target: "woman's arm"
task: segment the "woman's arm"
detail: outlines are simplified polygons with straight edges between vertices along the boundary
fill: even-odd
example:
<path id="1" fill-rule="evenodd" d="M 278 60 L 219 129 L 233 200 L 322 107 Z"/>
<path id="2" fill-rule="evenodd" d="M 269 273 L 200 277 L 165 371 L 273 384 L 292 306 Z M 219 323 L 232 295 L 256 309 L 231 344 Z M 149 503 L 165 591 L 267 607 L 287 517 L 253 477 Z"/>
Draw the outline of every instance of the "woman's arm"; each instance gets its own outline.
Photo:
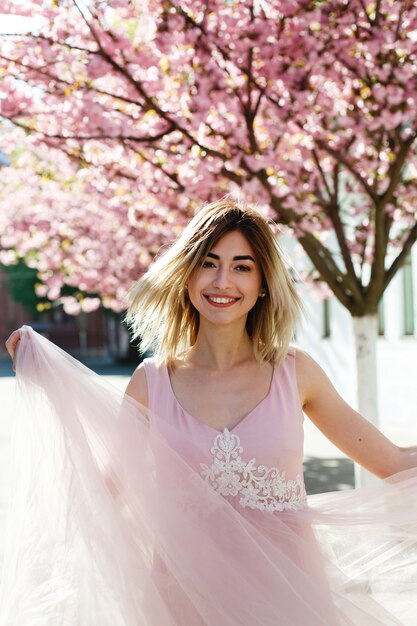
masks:
<path id="1" fill-rule="evenodd" d="M 379 477 L 384 478 L 403 470 L 417 466 L 417 447 L 407 448 L 401 448 L 394 444 L 366 419 L 353 409 L 340 397 L 327 376 L 318 364 L 308 355 L 298 349 L 296 362 L 298 387 L 303 410 L 320 431 L 345 454 Z"/>

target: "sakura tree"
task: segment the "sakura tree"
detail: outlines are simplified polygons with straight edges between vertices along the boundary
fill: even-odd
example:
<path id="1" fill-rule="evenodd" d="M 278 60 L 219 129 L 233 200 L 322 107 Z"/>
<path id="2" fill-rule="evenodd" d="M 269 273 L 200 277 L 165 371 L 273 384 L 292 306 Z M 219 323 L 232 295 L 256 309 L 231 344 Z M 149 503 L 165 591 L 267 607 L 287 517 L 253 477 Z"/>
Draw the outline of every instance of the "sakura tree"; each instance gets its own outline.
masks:
<path id="1" fill-rule="evenodd" d="M 178 234 L 187 216 L 180 208 L 169 213 L 153 199 L 126 179 L 106 179 L 101 167 L 76 166 L 62 151 L 51 149 L 33 136 L 23 137 L 21 129 L 17 128 L 0 134 L 0 144 L 7 148 L 13 164 L 0 177 L 0 228 L 1 238 L 0 261 L 8 266 L 22 257 L 28 266 L 38 269 L 37 295 L 62 304 L 68 314 L 93 311 L 101 304 L 117 312 L 124 310 L 126 292 L 134 280 L 144 273 L 161 246 Z M 78 290 L 74 296 L 63 295 L 62 291 L 65 285 Z"/>
<path id="2" fill-rule="evenodd" d="M 353 316 L 358 352 L 358 380 L 367 382 L 360 390 L 360 410 L 367 416 L 376 416 L 375 349 L 377 304 L 417 238 L 417 167 L 416 146 L 417 112 L 417 6 L 413 1 L 377 0 L 55 0 L 5 0 L 2 11 L 37 16 L 36 31 L 3 39 L 1 58 L 5 96 L 0 103 L 2 116 L 44 149 L 64 154 L 77 178 L 84 169 L 94 169 L 94 184 L 86 193 L 96 212 L 95 241 L 101 241 L 101 225 L 113 211 L 118 184 L 133 194 L 118 216 L 127 231 L 156 207 L 165 215 L 185 215 L 197 205 L 234 189 L 266 208 L 278 223 L 292 229 L 318 275 Z M 82 256 L 76 234 L 87 227 L 81 218 L 70 223 L 74 236 L 66 254 L 78 267 Z M 58 205 L 50 212 L 48 234 L 63 217 Z M 9 228 L 9 243 L 18 250 L 13 220 Z M 56 275 L 57 267 L 44 260 L 43 270 Z M 70 197 L 65 203 L 68 217 L 74 204 Z M 28 224 L 39 218 L 28 212 Z"/>

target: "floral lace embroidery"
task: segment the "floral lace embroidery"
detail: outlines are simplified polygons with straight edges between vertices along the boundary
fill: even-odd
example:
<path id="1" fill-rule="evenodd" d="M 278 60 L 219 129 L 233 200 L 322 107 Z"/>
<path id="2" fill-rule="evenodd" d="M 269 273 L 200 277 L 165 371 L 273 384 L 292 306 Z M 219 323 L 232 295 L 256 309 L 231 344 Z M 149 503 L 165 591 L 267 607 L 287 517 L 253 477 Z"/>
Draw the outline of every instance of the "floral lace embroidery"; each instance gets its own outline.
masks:
<path id="1" fill-rule="evenodd" d="M 297 510 L 305 507 L 306 501 L 306 495 L 303 478 L 298 473 L 294 480 L 286 479 L 286 473 L 274 467 L 270 468 L 262 465 L 257 466 L 255 457 L 246 462 L 241 455 L 243 451 L 239 437 L 225 428 L 223 432 L 218 434 L 210 451 L 214 457 L 213 463 L 209 466 L 205 464 L 200 464 L 202 475 L 207 483 L 216 491 L 224 496 L 240 496 L 239 503 L 244 507 L 269 511 Z"/>

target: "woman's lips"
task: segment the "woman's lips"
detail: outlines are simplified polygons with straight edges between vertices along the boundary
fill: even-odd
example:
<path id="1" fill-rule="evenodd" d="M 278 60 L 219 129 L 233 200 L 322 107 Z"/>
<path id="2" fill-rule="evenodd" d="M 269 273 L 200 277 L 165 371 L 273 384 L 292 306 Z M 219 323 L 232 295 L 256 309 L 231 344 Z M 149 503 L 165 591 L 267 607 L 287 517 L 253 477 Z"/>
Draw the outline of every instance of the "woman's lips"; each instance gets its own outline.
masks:
<path id="1" fill-rule="evenodd" d="M 220 296 L 206 295 L 204 296 L 211 305 L 217 308 L 226 308 L 231 306 L 237 302 L 241 298 L 225 296 Z"/>

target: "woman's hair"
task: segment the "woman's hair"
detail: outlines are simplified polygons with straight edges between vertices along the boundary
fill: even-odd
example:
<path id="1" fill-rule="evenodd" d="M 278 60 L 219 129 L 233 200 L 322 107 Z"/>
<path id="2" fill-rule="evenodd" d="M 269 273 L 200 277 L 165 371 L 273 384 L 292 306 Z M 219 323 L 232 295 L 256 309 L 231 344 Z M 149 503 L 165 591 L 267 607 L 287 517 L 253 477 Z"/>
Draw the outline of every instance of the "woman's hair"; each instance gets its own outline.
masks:
<path id="1" fill-rule="evenodd" d="M 186 287 L 187 282 L 193 272 L 198 271 L 208 252 L 227 232 L 238 231 L 245 236 L 253 250 L 260 267 L 265 297 L 260 297 L 248 315 L 247 330 L 253 343 L 255 356 L 260 362 L 272 360 L 279 363 L 286 354 L 301 312 L 300 299 L 282 259 L 282 255 L 274 234 L 267 220 L 257 211 L 227 197 L 206 206 L 195 215 L 176 242 L 152 264 L 146 274 L 133 285 L 128 295 L 128 308 L 126 319 L 132 330 L 134 338 L 139 338 L 142 350 L 153 349 L 156 357 L 161 361 L 168 363 L 196 342 L 199 326 L 199 314 L 189 299 Z"/>

